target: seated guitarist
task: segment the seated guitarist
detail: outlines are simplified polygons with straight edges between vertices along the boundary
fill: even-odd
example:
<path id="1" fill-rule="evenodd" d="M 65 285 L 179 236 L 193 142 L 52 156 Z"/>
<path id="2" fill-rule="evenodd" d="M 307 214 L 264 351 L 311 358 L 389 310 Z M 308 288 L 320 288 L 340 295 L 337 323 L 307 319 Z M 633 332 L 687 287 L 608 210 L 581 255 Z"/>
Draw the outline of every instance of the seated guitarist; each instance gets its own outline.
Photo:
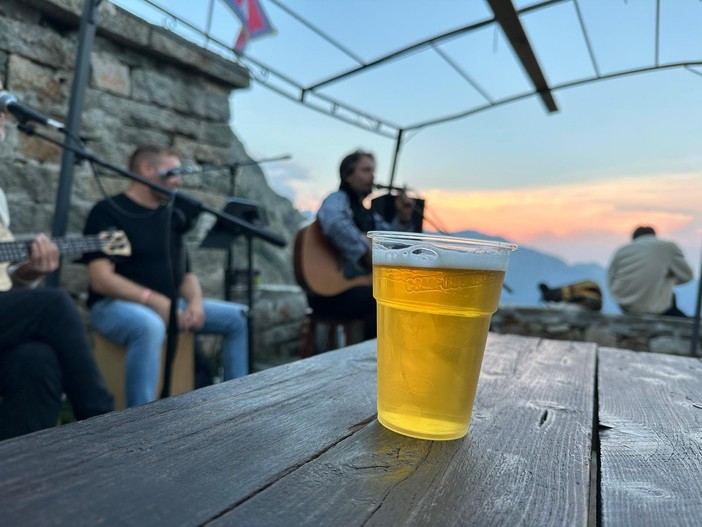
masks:
<path id="1" fill-rule="evenodd" d="M 344 260 L 344 275 L 349 278 L 360 275 L 370 275 L 372 269 L 370 243 L 365 233 L 372 230 L 394 230 L 407 231 L 411 229 L 410 221 L 414 206 L 413 201 L 402 191 L 396 198 L 395 205 L 397 213 L 392 223 L 388 223 L 378 214 L 373 212 L 364 206 L 363 201 L 373 190 L 375 167 L 375 159 L 373 154 L 358 150 L 346 156 L 340 164 L 340 176 L 341 180 L 339 190 L 328 196 L 323 202 L 317 214 L 317 219 L 326 238 L 338 251 Z M 371 284 L 354 287 L 334 296 L 323 296 L 315 294 L 308 294 L 309 305 L 319 314 L 343 318 L 358 318 L 364 320 L 364 339 L 371 339 L 377 336 L 376 305 Z"/>
<path id="2" fill-rule="evenodd" d="M 31 255 L 28 261 L 11 265 L 8 270 L 2 269 L 0 284 L 4 284 L 0 293 L 0 440 L 17 436 L 56 425 L 60 411 L 62 394 L 66 393 L 77 420 L 112 411 L 113 407 L 112 396 L 107 392 L 90 350 L 82 319 L 73 301 L 67 293 L 53 288 L 33 289 L 45 274 L 56 269 L 60 263 L 58 247 L 48 238 L 40 233 L 31 244 Z M 6 240 L 9 236 L 9 212 L 4 192 L 0 188 L 0 232 Z M 4 114 L 0 112 L 0 142 L 4 137 Z"/>

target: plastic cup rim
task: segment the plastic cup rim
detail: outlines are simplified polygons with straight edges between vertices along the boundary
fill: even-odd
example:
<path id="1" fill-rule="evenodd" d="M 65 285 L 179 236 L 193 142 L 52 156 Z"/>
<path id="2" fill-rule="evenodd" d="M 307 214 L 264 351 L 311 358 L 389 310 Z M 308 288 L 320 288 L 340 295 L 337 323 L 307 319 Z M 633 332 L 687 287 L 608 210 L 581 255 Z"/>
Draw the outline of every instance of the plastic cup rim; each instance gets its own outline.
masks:
<path id="1" fill-rule="evenodd" d="M 480 247 L 504 250 L 512 252 L 517 250 L 518 246 L 512 243 L 483 240 L 453 236 L 397 231 L 368 231 L 367 236 L 373 240 L 383 241 L 414 242 L 424 242 L 431 243 L 435 242 L 442 243 L 454 244 L 458 246 L 476 246 Z"/>

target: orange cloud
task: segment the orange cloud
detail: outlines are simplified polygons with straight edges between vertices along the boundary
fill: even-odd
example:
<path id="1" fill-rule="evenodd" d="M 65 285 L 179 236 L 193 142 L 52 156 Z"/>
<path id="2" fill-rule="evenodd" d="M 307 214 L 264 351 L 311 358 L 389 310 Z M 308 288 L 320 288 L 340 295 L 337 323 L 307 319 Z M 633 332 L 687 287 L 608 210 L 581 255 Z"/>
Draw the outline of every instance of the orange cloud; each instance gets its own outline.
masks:
<path id="1" fill-rule="evenodd" d="M 631 233 L 637 225 L 646 224 L 654 226 L 660 236 L 677 241 L 691 262 L 698 261 L 702 236 L 702 209 L 699 204 L 702 194 L 702 174 L 692 173 L 612 178 L 600 181 L 515 189 L 483 191 L 453 191 L 430 189 L 420 194 L 425 201 L 425 230 L 474 230 L 493 235 L 558 256 L 572 263 L 596 261 L 604 265 L 618 246 L 628 242 Z M 296 191 L 296 204 L 299 209 L 316 211 L 329 189 L 322 189 L 314 182 L 293 185 Z"/>
<path id="2" fill-rule="evenodd" d="M 702 195 L 702 176 L 698 174 L 671 174 L 612 179 L 604 181 L 531 188 L 468 192 L 452 192 L 441 190 L 430 190 L 423 193 L 428 218 L 437 217 L 451 232 L 470 229 L 503 236 L 522 242 L 545 237 L 572 237 L 594 231 L 628 235 L 637 224 L 651 224 L 661 233 L 673 233 L 700 221 L 699 202 Z"/>

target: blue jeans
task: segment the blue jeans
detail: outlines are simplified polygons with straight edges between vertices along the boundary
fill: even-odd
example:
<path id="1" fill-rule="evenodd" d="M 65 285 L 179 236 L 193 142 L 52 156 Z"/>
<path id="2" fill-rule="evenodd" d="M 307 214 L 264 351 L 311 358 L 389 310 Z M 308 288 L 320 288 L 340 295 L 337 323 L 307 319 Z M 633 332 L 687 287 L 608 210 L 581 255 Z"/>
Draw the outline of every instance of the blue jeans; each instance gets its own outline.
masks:
<path id="1" fill-rule="evenodd" d="M 127 348 L 125 363 L 125 389 L 128 407 L 134 406 L 155 400 L 160 373 L 162 347 L 166 339 L 166 326 L 160 316 L 151 308 L 137 303 L 115 299 L 105 298 L 94 304 L 90 311 L 90 320 L 95 329 L 109 340 Z M 248 337 L 246 313 L 249 308 L 240 304 L 210 299 L 203 299 L 203 307 L 205 318 L 204 326 L 195 334 L 219 334 L 224 336 L 223 349 L 224 379 L 228 380 L 246 375 L 248 371 Z"/>

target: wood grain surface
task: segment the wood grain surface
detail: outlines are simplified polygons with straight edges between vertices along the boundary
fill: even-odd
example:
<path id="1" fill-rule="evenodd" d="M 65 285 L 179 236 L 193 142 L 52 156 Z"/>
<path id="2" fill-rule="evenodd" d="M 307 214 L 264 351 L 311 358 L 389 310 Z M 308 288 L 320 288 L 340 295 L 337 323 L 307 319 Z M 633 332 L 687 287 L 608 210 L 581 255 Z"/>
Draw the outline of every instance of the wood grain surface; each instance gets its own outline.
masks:
<path id="1" fill-rule="evenodd" d="M 702 362 L 698 359 L 604 348 L 598 352 L 598 374 L 601 482 L 601 525 L 623 526 L 702 525 Z"/>
<path id="2" fill-rule="evenodd" d="M 590 457 L 595 375 L 595 345 L 501 336 L 491 336 L 484 362 L 472 424 L 467 439 L 449 442 L 430 442 L 404 437 L 386 430 L 375 421 L 233 510 L 221 518 L 221 525 L 441 525 L 587 525 Z"/>
<path id="3" fill-rule="evenodd" d="M 587 523 L 592 419 L 594 399 L 595 345 L 490 335 L 469 437 L 451 442 L 432 442 L 407 438 L 384 429 L 375 419 L 375 341 L 339 350 L 176 397 L 0 443 L 0 509 L 6 525 L 530 525 L 583 525 Z"/>

